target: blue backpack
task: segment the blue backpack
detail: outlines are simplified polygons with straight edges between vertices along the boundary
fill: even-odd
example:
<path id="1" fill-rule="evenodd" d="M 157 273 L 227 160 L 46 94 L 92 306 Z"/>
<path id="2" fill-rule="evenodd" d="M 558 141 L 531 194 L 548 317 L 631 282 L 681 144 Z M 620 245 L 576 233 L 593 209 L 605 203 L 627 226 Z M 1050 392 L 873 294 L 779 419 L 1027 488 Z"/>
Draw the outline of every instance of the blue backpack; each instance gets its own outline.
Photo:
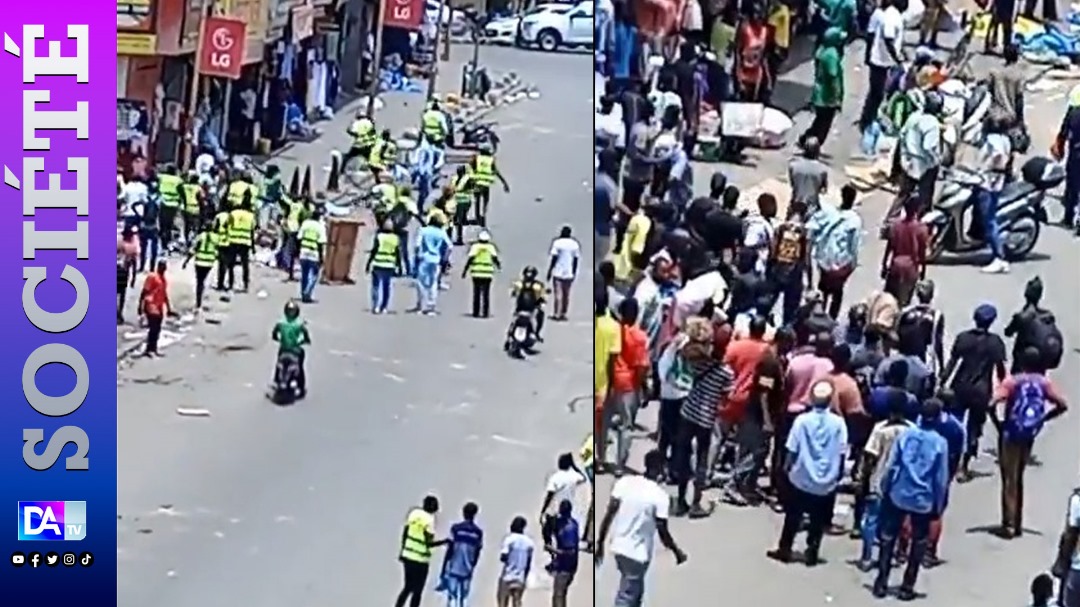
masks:
<path id="1" fill-rule="evenodd" d="M 1021 376 L 1013 391 L 1005 423 L 1005 433 L 1007 438 L 1014 441 L 1033 441 L 1043 427 L 1047 409 L 1046 391 L 1041 378 L 1034 376 Z"/>

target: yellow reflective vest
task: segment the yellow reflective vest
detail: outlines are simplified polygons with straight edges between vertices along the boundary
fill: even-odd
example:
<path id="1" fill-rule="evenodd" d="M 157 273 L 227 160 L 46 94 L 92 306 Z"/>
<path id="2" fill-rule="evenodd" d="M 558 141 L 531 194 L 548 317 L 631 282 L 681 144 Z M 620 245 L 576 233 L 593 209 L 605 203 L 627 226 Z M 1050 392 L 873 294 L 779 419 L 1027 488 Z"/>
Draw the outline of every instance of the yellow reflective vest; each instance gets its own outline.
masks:
<path id="1" fill-rule="evenodd" d="M 207 230 L 198 234 L 193 244 L 194 251 L 194 262 L 196 267 L 210 267 L 214 265 L 218 256 L 218 249 L 217 236 L 211 231 Z"/>
<path id="2" fill-rule="evenodd" d="M 473 181 L 478 187 L 488 187 L 494 182 L 495 178 L 494 168 L 495 164 L 494 156 L 487 154 L 476 154 L 472 175 Z"/>
<path id="3" fill-rule="evenodd" d="M 468 254 L 469 266 L 469 274 L 472 278 L 485 279 L 490 279 L 494 277 L 495 271 L 495 260 L 497 257 L 497 249 L 492 243 L 472 243 Z"/>
<path id="4" fill-rule="evenodd" d="M 183 180 L 179 177 L 174 175 L 164 174 L 158 176 L 158 187 L 162 202 L 162 206 L 170 208 L 177 208 L 180 204 L 180 189 L 183 184 Z"/>
<path id="5" fill-rule="evenodd" d="M 428 542 L 428 535 L 433 532 L 435 516 L 419 508 L 410 511 L 405 524 L 405 532 L 403 538 L 400 558 L 408 561 L 425 564 L 431 562 L 432 552 Z"/>
<path id="6" fill-rule="evenodd" d="M 395 233 L 381 232 L 376 234 L 375 243 L 375 251 L 372 263 L 372 268 L 391 269 L 397 269 L 400 243 L 400 238 Z"/>
<path id="7" fill-rule="evenodd" d="M 253 236 L 256 220 L 254 213 L 245 209 L 235 209 L 229 213 L 229 222 L 228 235 L 229 243 L 233 245 L 239 245 L 249 247 L 253 245 Z"/>
<path id="8" fill-rule="evenodd" d="M 322 239 L 322 225 L 320 221 L 312 219 L 308 219 L 301 224 L 298 234 L 300 258 L 309 260 L 320 261 L 320 248 L 323 244 Z"/>
<path id="9" fill-rule="evenodd" d="M 181 186 L 184 202 L 184 212 L 193 215 L 198 215 L 201 209 L 199 199 L 202 189 L 200 185 L 196 183 L 185 183 Z"/>
<path id="10" fill-rule="evenodd" d="M 244 199 L 245 195 L 250 191 L 254 196 L 253 186 L 241 180 L 236 180 L 229 185 L 226 197 L 229 207 L 236 208 L 240 206 Z"/>
<path id="11" fill-rule="evenodd" d="M 438 110 L 431 109 L 424 112 L 422 116 L 422 132 L 428 139 L 434 143 L 441 143 L 445 137 L 444 126 L 444 115 Z"/>
<path id="12" fill-rule="evenodd" d="M 365 116 L 354 121 L 348 130 L 353 137 L 353 147 L 365 148 L 373 146 L 378 139 L 375 129 L 375 125 L 373 121 Z"/>

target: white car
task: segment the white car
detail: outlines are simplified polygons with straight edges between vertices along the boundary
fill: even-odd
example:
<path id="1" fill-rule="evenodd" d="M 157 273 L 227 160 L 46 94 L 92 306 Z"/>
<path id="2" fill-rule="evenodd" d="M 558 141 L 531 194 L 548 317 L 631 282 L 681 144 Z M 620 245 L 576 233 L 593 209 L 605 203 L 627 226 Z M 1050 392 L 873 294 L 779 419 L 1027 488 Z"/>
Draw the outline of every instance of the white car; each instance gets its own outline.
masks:
<path id="1" fill-rule="evenodd" d="M 520 40 L 519 36 L 522 20 L 551 10 L 566 9 L 572 7 L 572 3 L 558 2 L 552 2 L 539 5 L 520 15 L 511 16 L 495 19 L 484 26 L 484 36 L 486 41 L 493 44 L 508 45 L 518 44 Z"/>
<path id="2" fill-rule="evenodd" d="M 570 6 L 559 6 L 522 18 L 519 39 L 520 43 L 524 46 L 536 45 L 542 50 L 549 52 L 565 47 L 591 47 L 594 42 L 594 11 L 595 5 L 592 0 L 587 0 Z"/>

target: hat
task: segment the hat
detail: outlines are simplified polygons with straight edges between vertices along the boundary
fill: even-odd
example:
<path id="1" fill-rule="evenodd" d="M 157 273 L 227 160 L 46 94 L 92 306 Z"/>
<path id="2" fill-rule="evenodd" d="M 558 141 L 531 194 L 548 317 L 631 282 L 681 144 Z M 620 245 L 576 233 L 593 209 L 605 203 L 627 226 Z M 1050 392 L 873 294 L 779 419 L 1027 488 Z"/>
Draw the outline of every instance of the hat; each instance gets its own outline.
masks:
<path id="1" fill-rule="evenodd" d="M 484 230 L 479 233 L 478 238 L 478 242 L 490 242 L 491 238 L 490 233 L 486 230 Z"/>
<path id="2" fill-rule="evenodd" d="M 834 388 L 831 382 L 827 381 L 819 381 L 811 387 L 811 399 L 814 404 L 823 404 L 831 402 L 832 397 L 834 392 Z"/>
<path id="3" fill-rule="evenodd" d="M 988 303 L 984 303 L 975 308 L 973 315 L 973 320 L 977 325 L 988 326 L 993 323 L 996 318 L 998 313 L 996 307 Z"/>

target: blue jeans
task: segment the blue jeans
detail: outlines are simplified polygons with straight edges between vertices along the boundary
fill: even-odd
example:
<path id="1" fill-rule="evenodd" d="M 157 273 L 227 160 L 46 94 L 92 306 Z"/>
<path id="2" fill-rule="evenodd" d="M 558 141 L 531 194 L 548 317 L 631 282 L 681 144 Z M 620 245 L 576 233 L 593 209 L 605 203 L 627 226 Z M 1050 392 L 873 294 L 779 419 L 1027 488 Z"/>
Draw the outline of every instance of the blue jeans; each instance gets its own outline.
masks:
<path id="1" fill-rule="evenodd" d="M 905 518 L 910 518 L 912 537 L 906 566 L 901 584 L 903 588 L 913 589 L 915 585 L 929 542 L 930 523 L 934 516 L 929 513 L 921 513 L 909 512 L 899 508 L 886 499 L 882 499 L 879 512 L 879 529 L 880 547 L 877 566 L 878 573 L 874 585 L 887 585 L 898 540 Z"/>
<path id="2" fill-rule="evenodd" d="M 420 174 L 415 176 L 414 180 L 416 187 L 417 199 L 417 208 L 421 215 L 422 213 L 426 202 L 432 190 L 432 180 L 431 176 Z"/>
<path id="3" fill-rule="evenodd" d="M 446 594 L 447 600 L 447 607 L 467 607 L 471 584 L 471 579 L 447 574 L 444 574 L 440 581 L 440 589 Z"/>
<path id="4" fill-rule="evenodd" d="M 870 562 L 873 558 L 873 549 L 878 540 L 878 532 L 881 502 L 880 496 L 866 496 L 863 515 L 860 525 L 862 539 L 862 543 L 860 560 L 863 562 Z"/>
<path id="5" fill-rule="evenodd" d="M 299 261 L 301 274 L 300 277 L 300 284 L 301 300 L 306 302 L 311 300 L 318 279 L 320 267 L 320 263 L 316 260 L 302 259 Z"/>
<path id="6" fill-rule="evenodd" d="M 422 311 L 436 310 L 436 308 L 439 286 L 440 264 L 438 262 L 422 261 L 418 261 L 416 268 L 416 280 L 419 297 L 418 302 L 418 308 Z"/>
<path id="7" fill-rule="evenodd" d="M 642 607 L 643 603 L 645 587 L 645 576 L 649 563 L 636 561 L 620 555 L 615 555 L 616 564 L 620 574 L 620 579 L 614 602 L 614 607 Z"/>
<path id="8" fill-rule="evenodd" d="M 998 207 L 999 193 L 987 190 L 980 190 L 978 196 L 979 212 L 982 218 L 984 233 L 984 241 L 989 245 L 992 255 L 997 259 L 1005 259 L 1005 253 L 1000 231 L 997 223 L 996 212 Z"/>
<path id="9" fill-rule="evenodd" d="M 389 304 L 391 293 L 391 286 L 392 280 L 395 274 L 395 270 L 390 268 L 373 268 L 371 274 L 372 279 L 371 288 L 371 306 L 373 312 L 385 312 Z"/>
<path id="10" fill-rule="evenodd" d="M 147 260 L 149 254 L 150 270 L 155 269 L 159 253 L 159 236 L 157 230 L 152 228 L 142 228 L 139 232 L 140 247 L 139 264 L 139 271 L 142 272 L 146 270 Z"/>
<path id="11" fill-rule="evenodd" d="M 1066 175 L 1064 191 L 1062 198 L 1062 203 L 1065 213 L 1065 218 L 1070 226 L 1077 226 L 1077 209 L 1080 204 L 1080 153 L 1070 152 L 1065 163 Z"/>

